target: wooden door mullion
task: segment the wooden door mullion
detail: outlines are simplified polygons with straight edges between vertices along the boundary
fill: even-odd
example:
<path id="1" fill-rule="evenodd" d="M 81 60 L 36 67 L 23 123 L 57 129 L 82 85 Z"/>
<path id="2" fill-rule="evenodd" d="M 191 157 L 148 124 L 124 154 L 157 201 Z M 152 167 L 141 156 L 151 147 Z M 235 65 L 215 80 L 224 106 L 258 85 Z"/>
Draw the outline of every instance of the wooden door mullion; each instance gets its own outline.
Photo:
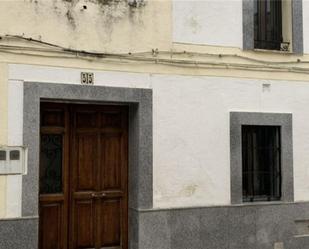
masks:
<path id="1" fill-rule="evenodd" d="M 69 167 L 70 147 L 70 143 L 69 145 L 70 139 L 70 124 L 69 119 L 70 121 L 69 115 L 69 111 L 68 106 L 65 106 L 64 111 L 65 132 L 64 135 L 64 155 L 63 176 L 63 181 L 64 201 L 64 207 L 63 234 L 63 249 L 66 249 L 68 245 L 68 228 L 69 204 Z"/>
<path id="2" fill-rule="evenodd" d="M 100 161 L 102 151 L 101 142 L 101 134 L 100 130 L 101 118 L 101 114 L 98 109 L 96 119 L 96 123 L 98 130 L 96 133 L 97 135 L 97 151 L 96 162 L 97 160 L 96 169 L 96 191 L 97 193 L 101 191 L 102 187 L 101 179 L 102 169 L 101 170 L 102 165 L 101 160 Z M 101 204 L 102 200 L 100 199 L 96 199 L 95 202 L 96 215 L 94 217 L 96 223 L 95 228 L 95 234 L 96 236 L 95 241 L 95 245 L 96 249 L 100 249 L 101 247 L 101 230 L 100 226 L 101 222 Z"/>
<path id="3" fill-rule="evenodd" d="M 73 106 L 69 104 L 68 108 L 69 112 L 68 116 L 69 120 L 69 131 L 70 147 L 69 168 L 69 183 L 68 181 L 69 186 L 68 195 L 69 195 L 68 220 L 68 249 L 73 249 L 75 245 L 74 243 L 75 239 L 74 237 L 75 231 L 75 229 L 73 225 L 74 223 L 74 204 L 73 191 L 72 191 L 75 187 L 75 178 L 74 180 L 75 175 L 73 171 L 74 171 L 74 167 L 73 166 L 76 161 L 75 157 L 72 155 L 74 155 L 74 151 L 76 151 L 76 143 L 74 139 L 74 135 L 75 117 L 73 110 Z"/>
<path id="4" fill-rule="evenodd" d="M 121 244 L 123 248 L 127 249 L 128 247 L 128 112 L 122 111 L 122 127 L 123 131 L 122 136 L 121 142 L 122 140 L 121 149 L 121 157 L 122 155 L 121 162 L 121 185 L 123 194 L 121 203 L 122 208 L 121 215 Z"/>

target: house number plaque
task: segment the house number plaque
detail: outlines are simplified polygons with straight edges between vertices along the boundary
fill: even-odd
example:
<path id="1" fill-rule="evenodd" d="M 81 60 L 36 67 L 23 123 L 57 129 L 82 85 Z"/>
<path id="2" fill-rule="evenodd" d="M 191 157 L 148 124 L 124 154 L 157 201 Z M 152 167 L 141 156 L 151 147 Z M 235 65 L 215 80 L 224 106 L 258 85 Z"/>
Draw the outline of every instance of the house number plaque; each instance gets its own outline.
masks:
<path id="1" fill-rule="evenodd" d="M 93 73 L 85 72 L 81 72 L 81 84 L 86 85 L 94 85 L 94 75 Z"/>

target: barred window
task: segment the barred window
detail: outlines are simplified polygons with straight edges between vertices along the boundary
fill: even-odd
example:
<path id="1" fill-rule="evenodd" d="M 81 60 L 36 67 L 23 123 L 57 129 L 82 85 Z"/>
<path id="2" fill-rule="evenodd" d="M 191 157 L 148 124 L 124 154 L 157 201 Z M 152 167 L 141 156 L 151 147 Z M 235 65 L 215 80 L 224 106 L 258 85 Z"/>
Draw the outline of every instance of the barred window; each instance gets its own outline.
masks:
<path id="1" fill-rule="evenodd" d="M 259 49 L 280 50 L 282 49 L 281 44 L 283 43 L 282 26 L 282 4 L 281 0 L 255 0 L 254 3 L 254 47 Z"/>
<path id="2" fill-rule="evenodd" d="M 265 126 L 243 125 L 242 128 L 242 158 L 243 200 L 244 202 L 261 201 L 272 201 L 281 199 L 281 155 L 280 126 Z"/>

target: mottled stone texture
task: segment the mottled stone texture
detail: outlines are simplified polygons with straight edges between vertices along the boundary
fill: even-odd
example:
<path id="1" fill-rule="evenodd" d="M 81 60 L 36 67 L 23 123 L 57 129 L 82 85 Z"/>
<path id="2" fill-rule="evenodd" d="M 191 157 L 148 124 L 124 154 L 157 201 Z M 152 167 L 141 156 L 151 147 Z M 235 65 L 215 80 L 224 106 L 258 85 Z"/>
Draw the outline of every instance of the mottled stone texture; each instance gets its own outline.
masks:
<path id="1" fill-rule="evenodd" d="M 4 220 L 0 220 L 0 249 L 30 249 L 37 248 L 38 244 L 38 218 L 34 218 L 29 218 Z"/>
<path id="2" fill-rule="evenodd" d="M 303 6 L 302 0 L 292 0 L 292 36 L 293 52 L 297 54 L 302 54 L 303 52 L 303 11 L 302 4 Z"/>
<path id="3" fill-rule="evenodd" d="M 275 243 L 283 243 L 285 249 L 304 249 L 309 248 L 309 236 L 300 236 L 297 232 L 295 220 L 309 220 L 309 202 L 302 203 L 261 204 L 257 205 L 237 205 L 217 207 L 208 207 L 160 210 L 155 210 L 151 209 L 138 211 L 133 209 L 128 210 L 130 214 L 129 241 L 129 249 L 274 249 Z M 37 248 L 38 242 L 38 218 L 25 218 L 13 220 L 0 220 L 0 249 L 33 249 Z"/>
<path id="4" fill-rule="evenodd" d="M 268 204 L 231 206 L 161 210 L 146 210 L 139 212 L 138 219 L 139 224 L 138 237 L 138 249 L 245 249 L 274 249 L 275 243 L 279 242 L 283 243 L 285 249 L 302 249 L 309 248 L 309 237 L 301 237 L 297 236 L 297 230 L 295 224 L 295 220 L 309 219 L 309 203 L 284 203 L 279 204 Z"/>
<path id="5" fill-rule="evenodd" d="M 243 0 L 243 49 L 246 50 L 250 50 L 254 49 L 254 1 L 252 0 Z"/>

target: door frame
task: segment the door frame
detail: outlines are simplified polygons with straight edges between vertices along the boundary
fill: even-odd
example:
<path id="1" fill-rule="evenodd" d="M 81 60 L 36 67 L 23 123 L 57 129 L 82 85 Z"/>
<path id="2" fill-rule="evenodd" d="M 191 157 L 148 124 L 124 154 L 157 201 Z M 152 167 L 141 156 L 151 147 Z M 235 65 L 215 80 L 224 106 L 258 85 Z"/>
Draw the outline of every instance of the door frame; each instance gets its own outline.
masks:
<path id="1" fill-rule="evenodd" d="M 49 83 L 24 82 L 24 87 L 23 136 L 24 144 L 28 149 L 28 159 L 27 174 L 24 175 L 22 181 L 22 216 L 27 216 L 38 217 L 39 203 L 39 156 L 40 120 L 40 101 L 59 102 L 77 104 L 77 103 L 94 104 L 120 104 L 129 106 L 129 139 L 128 154 L 129 158 L 128 165 L 128 219 L 129 217 L 128 226 L 129 248 L 134 249 L 138 248 L 138 211 L 145 209 L 151 209 L 153 206 L 153 170 L 152 160 L 153 156 L 152 125 L 152 89 L 108 87 L 102 86 L 89 86 Z M 36 237 L 38 241 L 39 234 Z"/>

